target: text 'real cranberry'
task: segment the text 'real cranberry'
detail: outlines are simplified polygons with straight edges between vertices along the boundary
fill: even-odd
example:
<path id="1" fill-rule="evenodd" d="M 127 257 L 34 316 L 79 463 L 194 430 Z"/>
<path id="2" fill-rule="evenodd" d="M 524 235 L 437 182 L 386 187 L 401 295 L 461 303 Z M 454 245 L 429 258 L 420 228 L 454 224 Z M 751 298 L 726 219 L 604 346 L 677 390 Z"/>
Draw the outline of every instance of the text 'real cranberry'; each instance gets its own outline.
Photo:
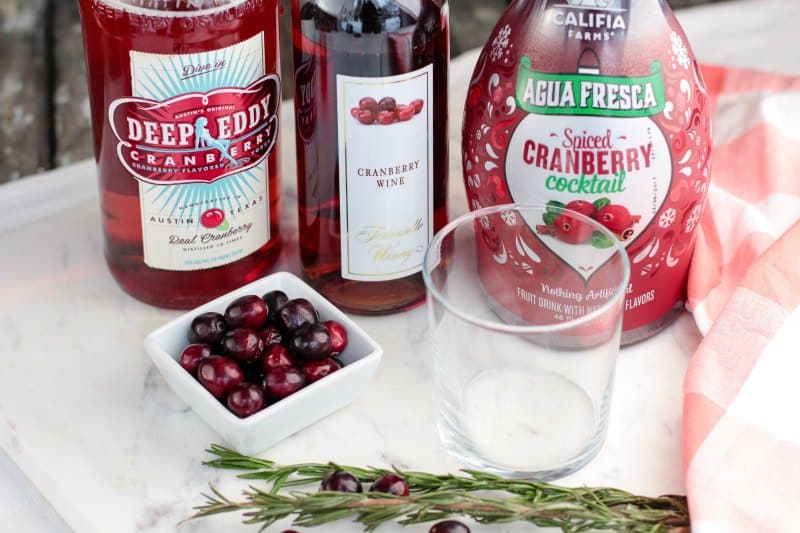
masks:
<path id="1" fill-rule="evenodd" d="M 242 328 L 257 329 L 263 326 L 267 320 L 268 316 L 268 309 L 267 305 L 263 299 L 255 295 L 249 295 L 238 298 L 231 303 L 227 308 L 224 315 L 226 322 L 230 328 Z"/>
<path id="2" fill-rule="evenodd" d="M 197 375 L 200 382 L 211 394 L 218 398 L 222 398 L 226 394 L 235 386 L 243 382 L 244 376 L 242 369 L 234 360 L 221 356 L 212 356 L 203 360 L 200 364 Z"/>
<path id="3" fill-rule="evenodd" d="M 190 326 L 189 339 L 191 343 L 203 343 L 212 345 L 219 342 L 228 329 L 223 316 L 218 313 L 211 312 L 202 314 L 194 318 Z"/>

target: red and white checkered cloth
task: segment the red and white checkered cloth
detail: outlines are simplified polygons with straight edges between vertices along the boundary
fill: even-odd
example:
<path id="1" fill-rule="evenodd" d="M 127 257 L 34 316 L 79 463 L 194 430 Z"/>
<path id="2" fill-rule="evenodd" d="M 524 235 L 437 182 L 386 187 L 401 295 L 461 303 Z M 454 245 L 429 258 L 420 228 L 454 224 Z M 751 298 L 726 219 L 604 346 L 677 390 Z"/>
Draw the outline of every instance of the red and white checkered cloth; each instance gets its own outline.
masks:
<path id="1" fill-rule="evenodd" d="M 705 338 L 690 363 L 684 390 L 684 457 L 694 533 L 743 532 L 800 532 L 800 222 L 800 79 L 735 69 L 708 67 L 703 70 L 715 107 L 713 177 L 707 209 L 700 227 L 689 283 L 689 305 Z"/>

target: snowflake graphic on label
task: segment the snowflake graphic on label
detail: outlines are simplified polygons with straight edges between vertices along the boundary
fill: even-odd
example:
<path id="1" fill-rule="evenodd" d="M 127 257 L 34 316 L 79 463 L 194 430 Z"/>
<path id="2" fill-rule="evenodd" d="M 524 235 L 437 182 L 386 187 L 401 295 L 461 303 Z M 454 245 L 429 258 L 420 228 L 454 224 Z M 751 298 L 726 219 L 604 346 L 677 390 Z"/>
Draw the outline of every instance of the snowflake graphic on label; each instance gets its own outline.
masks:
<path id="1" fill-rule="evenodd" d="M 507 225 L 512 226 L 516 224 L 517 220 L 516 214 L 513 211 L 508 210 L 501 212 L 501 218 Z"/>
<path id="2" fill-rule="evenodd" d="M 671 54 L 673 58 L 679 65 L 685 69 L 689 68 L 690 60 L 688 50 L 681 37 L 675 32 L 671 32 Z"/>
<path id="3" fill-rule="evenodd" d="M 510 25 L 507 24 L 500 30 L 492 42 L 490 54 L 490 59 L 493 61 L 498 61 L 506 50 L 510 42 L 511 29 Z"/>
<path id="4" fill-rule="evenodd" d="M 695 228 L 699 222 L 702 215 L 703 209 L 703 205 L 696 205 L 691 212 L 686 221 L 684 227 L 684 232 L 688 234 L 692 232 Z"/>
<path id="5" fill-rule="evenodd" d="M 671 226 L 674 222 L 677 214 L 675 208 L 669 208 L 660 215 L 659 221 L 659 227 L 665 229 Z"/>

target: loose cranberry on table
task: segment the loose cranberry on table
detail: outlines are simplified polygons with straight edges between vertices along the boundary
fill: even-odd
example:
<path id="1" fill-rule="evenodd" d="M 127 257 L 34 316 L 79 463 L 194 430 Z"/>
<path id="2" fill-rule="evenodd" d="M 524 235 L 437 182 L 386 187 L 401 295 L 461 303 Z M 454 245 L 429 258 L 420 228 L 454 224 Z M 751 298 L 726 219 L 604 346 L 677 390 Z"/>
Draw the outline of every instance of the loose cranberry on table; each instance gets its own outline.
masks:
<path id="1" fill-rule="evenodd" d="M 452 520 L 447 520 L 435 524 L 429 529 L 429 533 L 470 533 L 470 529 L 464 524 L 458 521 Z"/>
<path id="2" fill-rule="evenodd" d="M 189 338 L 190 342 L 195 343 L 203 343 L 213 345 L 220 341 L 228 329 L 223 315 L 217 313 L 212 312 L 202 314 L 194 318 L 190 327 Z"/>
<path id="3" fill-rule="evenodd" d="M 235 361 L 229 358 L 217 355 L 206 358 L 201 362 L 197 372 L 197 376 L 201 384 L 213 395 L 218 398 L 222 398 L 226 394 L 234 387 L 243 382 L 244 376 L 242 369 Z"/>
<path id="4" fill-rule="evenodd" d="M 346 348 L 348 344 L 348 334 L 346 328 L 341 324 L 332 320 L 321 323 L 326 327 L 327 327 L 331 335 L 331 355 L 335 356 L 341 354 Z"/>
<path id="5" fill-rule="evenodd" d="M 278 324 L 278 314 L 280 310 L 289 300 L 289 299 L 285 292 L 279 290 L 275 290 L 267 293 L 262 296 L 263 301 L 265 302 L 268 308 L 268 322 L 273 325 Z"/>
<path id="6" fill-rule="evenodd" d="M 257 360 L 262 354 L 264 350 L 264 344 L 258 333 L 250 329 L 240 328 L 228 332 L 224 336 L 220 345 L 224 355 L 228 355 L 239 361 L 246 362 L 252 362 Z"/>
<path id="7" fill-rule="evenodd" d="M 249 295 L 235 299 L 227 308 L 224 316 L 228 327 L 232 329 L 239 328 L 244 328 L 257 329 L 263 326 L 267 320 L 268 316 L 268 309 L 267 305 L 263 299 L 254 295 Z"/>
<path id="8" fill-rule="evenodd" d="M 370 492 L 378 492 L 403 497 L 408 496 L 410 493 L 409 488 L 404 479 L 397 475 L 393 474 L 387 474 L 375 481 L 370 488 Z"/>
<path id="9" fill-rule="evenodd" d="M 263 371 L 267 373 L 277 368 L 285 366 L 294 366 L 294 362 L 288 349 L 282 345 L 274 345 L 269 347 L 265 350 L 262 363 Z"/>
<path id="10" fill-rule="evenodd" d="M 271 325 L 263 329 L 258 332 L 264 344 L 265 349 L 270 346 L 275 345 L 280 345 L 283 341 L 283 335 L 280 329 L 276 326 Z"/>
<path id="11" fill-rule="evenodd" d="M 295 331 L 292 337 L 289 345 L 292 355 L 305 362 L 317 361 L 322 360 L 328 357 L 332 354 L 332 337 L 328 328 L 321 324 L 309 324 Z"/>
<path id="12" fill-rule="evenodd" d="M 302 372 L 293 366 L 284 366 L 273 369 L 267 373 L 264 379 L 263 388 L 266 395 L 271 399 L 276 401 L 288 397 L 306 386 L 306 381 Z"/>
<path id="13" fill-rule="evenodd" d="M 179 362 L 182 367 L 188 372 L 193 375 L 196 375 L 197 370 L 202 360 L 212 355 L 212 347 L 207 344 L 191 344 L 185 348 L 181 354 Z"/>
<path id="14" fill-rule="evenodd" d="M 339 362 L 330 358 L 328 358 L 321 361 L 317 361 L 305 364 L 303 367 L 303 373 L 308 384 L 316 382 L 341 369 L 342 367 Z"/>
<path id="15" fill-rule="evenodd" d="M 265 404 L 263 391 L 259 386 L 251 383 L 241 383 L 231 389 L 228 395 L 227 404 L 230 411 L 240 418 L 245 418 L 262 410 Z"/>
<path id="16" fill-rule="evenodd" d="M 281 307 L 278 316 L 278 325 L 284 329 L 284 331 L 293 332 L 306 325 L 313 324 L 318 322 L 318 315 L 312 303 L 305 299 L 300 298 L 291 300 Z"/>
<path id="17" fill-rule="evenodd" d="M 328 491 L 350 493 L 363 493 L 363 488 L 360 482 L 356 477 L 349 473 L 344 471 L 334 471 L 327 475 L 322 482 L 320 491 Z"/>

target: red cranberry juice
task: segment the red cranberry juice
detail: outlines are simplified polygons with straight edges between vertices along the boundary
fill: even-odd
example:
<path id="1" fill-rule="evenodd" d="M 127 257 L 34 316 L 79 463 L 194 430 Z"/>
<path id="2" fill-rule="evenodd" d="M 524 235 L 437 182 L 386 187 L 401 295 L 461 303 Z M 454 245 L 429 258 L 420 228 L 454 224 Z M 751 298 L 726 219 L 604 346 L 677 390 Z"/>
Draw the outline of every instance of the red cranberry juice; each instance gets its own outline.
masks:
<path id="1" fill-rule="evenodd" d="M 465 181 L 471 208 L 514 202 L 547 204 L 548 212 L 534 221 L 509 216 L 483 222 L 483 240 L 491 249 L 482 260 L 484 280 L 502 280 L 526 290 L 488 290 L 504 309 L 520 309 L 526 321 L 564 321 L 579 317 L 606 302 L 614 293 L 612 280 L 605 280 L 607 259 L 588 260 L 600 249 L 612 254 L 612 243 L 601 233 L 587 232 L 561 212 L 566 207 L 598 220 L 626 245 L 631 262 L 631 281 L 626 290 L 623 344 L 646 339 L 669 324 L 682 311 L 695 231 L 704 207 L 710 172 L 710 117 L 703 78 L 682 30 L 664 0 L 516 0 L 499 21 L 479 59 L 468 94 L 463 137 Z M 565 258 L 576 255 L 574 247 L 585 247 L 587 264 L 567 265 Z M 496 231 L 511 225 L 515 231 Z"/>
<path id="2" fill-rule="evenodd" d="M 320 2 L 313 0 L 293 0 L 293 12 L 300 252 L 306 278 L 320 291 L 342 308 L 352 312 L 378 314 L 407 309 L 422 302 L 426 291 L 420 274 L 423 254 L 431 236 L 447 221 L 448 129 L 447 95 L 449 52 L 448 6 L 443 1 L 421 0 L 412 12 L 406 3 L 382 0 Z"/>
<path id="3" fill-rule="evenodd" d="M 271 267 L 279 251 L 280 181 L 277 143 L 280 96 L 278 42 L 278 6 L 275 0 L 192 1 L 177 0 L 80 0 L 88 73 L 107 262 L 114 277 L 127 292 L 148 303 L 171 308 L 189 308 L 260 277 Z"/>

